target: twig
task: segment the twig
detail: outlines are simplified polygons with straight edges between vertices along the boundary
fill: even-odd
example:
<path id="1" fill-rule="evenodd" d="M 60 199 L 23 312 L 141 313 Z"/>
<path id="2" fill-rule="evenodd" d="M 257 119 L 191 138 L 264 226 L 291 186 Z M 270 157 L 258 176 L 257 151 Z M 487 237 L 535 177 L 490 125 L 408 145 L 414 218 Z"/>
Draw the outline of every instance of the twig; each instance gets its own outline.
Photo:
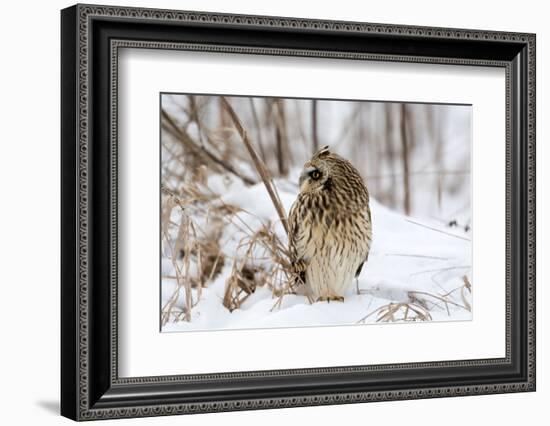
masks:
<path id="1" fill-rule="evenodd" d="M 431 315 L 427 309 L 421 306 L 410 303 L 392 303 L 394 302 L 384 305 L 376 309 L 359 320 L 357 323 L 365 322 L 368 318 L 376 313 L 379 315 L 375 322 L 393 322 L 401 320 L 404 321 L 415 321 L 419 319 L 423 321 L 428 321 L 432 319 Z M 398 312 L 403 309 L 403 316 L 401 319 L 394 316 Z M 415 312 L 416 316 L 409 319 L 409 311 Z"/>
<path id="2" fill-rule="evenodd" d="M 410 142 L 408 140 L 407 130 L 408 118 L 407 107 L 404 102 L 401 106 L 401 121 L 400 125 L 402 149 L 403 171 L 404 207 L 405 214 L 409 215 L 411 210 L 410 191 L 409 166 L 409 146 Z"/>
<path id="3" fill-rule="evenodd" d="M 343 130 L 339 136 L 334 142 L 331 147 L 335 148 L 340 142 L 345 140 L 350 132 L 354 127 L 353 125 L 361 111 L 360 104 L 359 102 L 348 118 L 347 123 L 343 126 Z M 369 177 L 367 174 L 366 178 L 368 179 Z"/>
<path id="4" fill-rule="evenodd" d="M 471 294 L 471 284 L 467 276 L 465 274 L 463 277 L 464 284 L 461 288 L 461 292 L 460 292 L 462 300 L 467 309 L 467 310 L 471 312 L 471 307 L 470 303 L 466 300 L 466 295 L 465 297 L 464 289 L 467 289 Z"/>
<path id="5" fill-rule="evenodd" d="M 446 304 L 448 303 L 455 306 L 468 310 L 465 306 L 459 304 L 447 299 L 437 295 L 422 291 L 411 291 L 410 290 L 409 295 L 414 294 L 418 295 L 422 295 L 434 298 L 443 302 Z"/>
<path id="6" fill-rule="evenodd" d="M 407 218 L 405 220 L 408 222 L 434 231 L 437 232 L 469 242 L 472 241 L 468 238 L 464 237 L 451 233 L 442 230 L 423 224 L 417 222 Z"/>
<path id="7" fill-rule="evenodd" d="M 319 148 L 318 127 L 317 122 L 318 124 L 318 115 L 317 100 L 313 99 L 311 102 L 312 109 L 311 110 L 312 133 L 312 156 L 317 152 Z"/>
<path id="8" fill-rule="evenodd" d="M 413 273 L 408 276 L 411 277 L 427 273 L 436 272 L 439 274 L 443 272 L 459 269 L 467 269 L 471 267 L 471 265 L 467 265 L 463 266 L 455 266 L 442 268 L 434 269 L 419 271 Z"/>
<path id="9" fill-rule="evenodd" d="M 232 120 L 234 125 L 245 145 L 264 184 L 277 212 L 287 235 L 289 234 L 288 224 L 285 211 L 278 195 L 277 190 L 268 173 L 265 165 L 256 152 L 249 139 L 247 133 L 234 110 L 223 95 L 221 98 L 222 104 L 229 114 Z"/>
<path id="10" fill-rule="evenodd" d="M 448 258 L 442 257 L 425 255 L 409 254 L 389 253 L 388 253 L 384 255 L 386 256 L 390 256 L 407 257 L 424 258 L 438 260 L 449 260 Z"/>
<path id="11" fill-rule="evenodd" d="M 288 139 L 286 129 L 286 121 L 284 107 L 280 99 L 277 98 L 273 100 L 273 105 L 276 110 L 274 113 L 275 120 L 276 140 L 278 172 L 282 176 L 286 176 L 288 173 L 288 167 L 286 161 L 289 155 L 288 150 Z"/>
<path id="12" fill-rule="evenodd" d="M 255 185 L 257 182 L 239 172 L 232 166 L 218 157 L 203 146 L 200 147 L 196 145 L 189 135 L 183 130 L 179 128 L 175 122 L 165 110 L 161 110 L 162 117 L 182 143 L 195 154 L 213 162 L 227 171 L 241 179 L 246 185 Z"/>
<path id="13" fill-rule="evenodd" d="M 264 150 L 262 138 L 262 133 L 259 118 L 255 107 L 253 98 L 251 97 L 250 96 L 249 100 L 253 119 L 256 127 L 256 131 L 258 139 L 258 144 L 260 152 L 261 157 L 265 164 L 266 158 L 267 158 Z"/>
<path id="14" fill-rule="evenodd" d="M 199 119 L 198 110 L 195 100 L 195 97 L 192 95 L 188 95 L 189 102 L 191 110 L 190 111 L 190 118 L 196 123 L 198 132 L 200 146 L 204 149 L 204 143 L 202 135 L 202 127 Z"/>

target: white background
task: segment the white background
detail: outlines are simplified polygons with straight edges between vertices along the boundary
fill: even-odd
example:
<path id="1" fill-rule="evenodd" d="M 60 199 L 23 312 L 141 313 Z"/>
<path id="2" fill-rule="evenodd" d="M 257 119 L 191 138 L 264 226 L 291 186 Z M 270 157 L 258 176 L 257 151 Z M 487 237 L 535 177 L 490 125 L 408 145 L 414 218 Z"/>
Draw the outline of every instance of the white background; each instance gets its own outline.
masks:
<path id="1" fill-rule="evenodd" d="M 331 366 L 504 357 L 505 257 L 505 87 L 504 70 L 495 68 L 418 64 L 380 63 L 304 58 L 278 58 L 197 52 L 160 51 L 125 49 L 119 55 L 119 155 L 122 160 L 119 166 L 121 200 L 119 214 L 120 231 L 119 236 L 119 303 L 120 361 L 119 374 L 123 377 L 207 373 L 267 369 L 309 368 Z M 158 332 L 158 286 L 140 283 L 158 283 L 159 217 L 158 204 L 150 202 L 159 198 L 158 93 L 169 90 L 182 93 L 190 92 L 233 93 L 242 95 L 339 97 L 343 98 L 473 104 L 472 144 L 473 210 L 473 282 L 480 283 L 474 290 L 474 313 L 472 321 L 436 322 L 415 325 L 407 324 L 269 329 L 195 332 L 187 334 Z M 221 357 L 217 351 L 187 349 L 212 347 L 233 348 Z M 494 164 L 494 173 L 486 173 L 487 164 Z M 332 81 L 328 86 L 318 82 Z M 490 257 L 481 255 L 490 252 Z"/>
<path id="2" fill-rule="evenodd" d="M 0 295 L 1 352 L 0 372 L 2 409 L 0 413 L 3 424 L 69 424 L 68 420 L 58 417 L 59 371 L 59 32 L 59 10 L 70 2 L 52 0 L 48 2 L 11 2 L 3 5 L 2 58 L 0 89 L 2 110 L 0 130 L 0 181 L 2 205 L 0 225 L 1 262 Z M 361 2 L 344 0 L 336 2 L 300 2 L 285 0 L 259 2 L 240 0 L 145 1 L 117 2 L 105 1 L 110 4 L 202 10 L 409 24 L 537 32 L 538 175 L 537 180 L 538 204 L 537 250 L 538 254 L 538 389 L 536 393 L 292 409 L 151 419 L 119 420 L 119 424 L 169 424 L 212 425 L 220 423 L 246 425 L 310 422 L 329 424 L 345 421 L 350 424 L 391 424 L 454 425 L 475 424 L 482 417 L 498 425 L 543 424 L 547 421 L 547 403 L 550 398 L 550 371 L 548 367 L 550 319 L 546 305 L 550 296 L 545 284 L 549 278 L 549 229 L 544 220 L 550 213 L 550 204 L 547 196 L 550 174 L 544 166 L 549 161 L 548 126 L 544 119 L 550 114 L 548 84 L 544 77 L 550 75 L 550 30 L 545 19 L 544 1 L 463 1 L 443 4 L 437 1 L 414 1 Z"/>

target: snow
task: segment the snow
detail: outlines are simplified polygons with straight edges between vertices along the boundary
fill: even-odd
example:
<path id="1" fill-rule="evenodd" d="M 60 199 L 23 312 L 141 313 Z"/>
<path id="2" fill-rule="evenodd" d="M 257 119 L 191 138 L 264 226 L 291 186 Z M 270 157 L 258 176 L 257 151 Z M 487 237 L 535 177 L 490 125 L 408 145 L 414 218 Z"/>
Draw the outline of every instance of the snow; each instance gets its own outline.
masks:
<path id="1" fill-rule="evenodd" d="M 201 291 L 200 298 L 197 290 L 193 288 L 193 297 L 196 303 L 191 312 L 191 321 L 168 321 L 161 330 L 168 332 L 206 330 L 317 326 L 374 323 L 378 321 L 410 321 L 419 318 L 414 309 L 421 313 L 425 320 L 440 321 L 470 320 L 472 316 L 471 271 L 471 249 L 470 234 L 460 229 L 442 226 L 440 222 L 408 217 L 387 208 L 371 198 L 373 229 L 373 243 L 369 258 L 356 282 L 350 286 L 343 302 L 323 302 L 311 303 L 302 295 L 284 295 L 281 304 L 268 287 L 258 287 L 238 308 L 230 312 L 222 303 L 226 282 L 232 271 L 232 261 L 228 258 L 233 257 L 242 238 L 237 228 L 226 226 L 222 240 L 222 250 L 228 255 L 220 274 Z M 247 187 L 237 179 L 219 175 L 211 175 L 206 185 L 211 192 L 219 195 L 222 203 L 243 209 L 236 215 L 255 230 L 269 221 L 275 224 L 276 233 L 286 245 L 286 237 L 272 203 L 262 183 Z M 298 187 L 292 180 L 274 180 L 287 213 L 296 198 Z M 161 309 L 178 288 L 174 279 L 162 278 Z M 175 276 L 172 261 L 164 256 L 161 263 L 163 276 Z M 176 307 L 183 308 L 184 290 L 181 288 Z M 385 316 L 391 303 L 396 312 Z M 292 169 L 290 176 L 296 175 L 297 171 Z M 179 221 L 173 214 L 172 220 Z"/>

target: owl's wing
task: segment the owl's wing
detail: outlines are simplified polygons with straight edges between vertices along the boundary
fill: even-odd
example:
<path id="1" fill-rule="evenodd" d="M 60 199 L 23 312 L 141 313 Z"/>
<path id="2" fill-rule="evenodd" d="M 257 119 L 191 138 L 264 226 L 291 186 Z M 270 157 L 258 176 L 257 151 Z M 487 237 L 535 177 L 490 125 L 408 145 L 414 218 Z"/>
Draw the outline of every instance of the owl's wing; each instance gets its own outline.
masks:
<path id="1" fill-rule="evenodd" d="M 305 230 L 303 202 L 299 196 L 298 198 L 291 208 L 288 221 L 289 225 L 289 249 L 292 267 L 293 277 L 291 281 L 291 288 L 297 288 L 301 285 L 306 284 L 306 276 L 307 262 L 304 257 L 305 253 Z"/>
<path id="2" fill-rule="evenodd" d="M 296 261 L 298 259 L 297 246 L 298 239 L 297 234 L 299 231 L 299 225 L 298 212 L 299 208 L 298 206 L 299 200 L 298 198 L 292 206 L 290 211 L 288 220 L 289 228 L 289 249 L 292 261 Z"/>
<path id="3" fill-rule="evenodd" d="M 306 240 L 307 236 L 306 223 L 304 215 L 305 211 L 303 201 L 301 197 L 298 198 L 291 208 L 289 216 L 289 249 L 292 262 L 296 264 L 305 262 L 304 257 L 306 253 Z"/>

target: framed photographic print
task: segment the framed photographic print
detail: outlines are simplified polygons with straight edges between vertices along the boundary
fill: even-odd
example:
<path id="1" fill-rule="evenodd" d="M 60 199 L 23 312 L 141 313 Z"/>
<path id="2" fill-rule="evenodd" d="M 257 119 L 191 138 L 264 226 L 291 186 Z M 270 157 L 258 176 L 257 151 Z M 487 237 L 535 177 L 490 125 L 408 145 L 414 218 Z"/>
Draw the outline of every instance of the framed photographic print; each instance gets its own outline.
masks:
<path id="1" fill-rule="evenodd" d="M 535 391 L 535 35 L 486 31 L 84 5 L 77 5 L 61 11 L 62 85 L 62 369 L 61 413 L 74 420 L 132 417 L 528 391 Z"/>

